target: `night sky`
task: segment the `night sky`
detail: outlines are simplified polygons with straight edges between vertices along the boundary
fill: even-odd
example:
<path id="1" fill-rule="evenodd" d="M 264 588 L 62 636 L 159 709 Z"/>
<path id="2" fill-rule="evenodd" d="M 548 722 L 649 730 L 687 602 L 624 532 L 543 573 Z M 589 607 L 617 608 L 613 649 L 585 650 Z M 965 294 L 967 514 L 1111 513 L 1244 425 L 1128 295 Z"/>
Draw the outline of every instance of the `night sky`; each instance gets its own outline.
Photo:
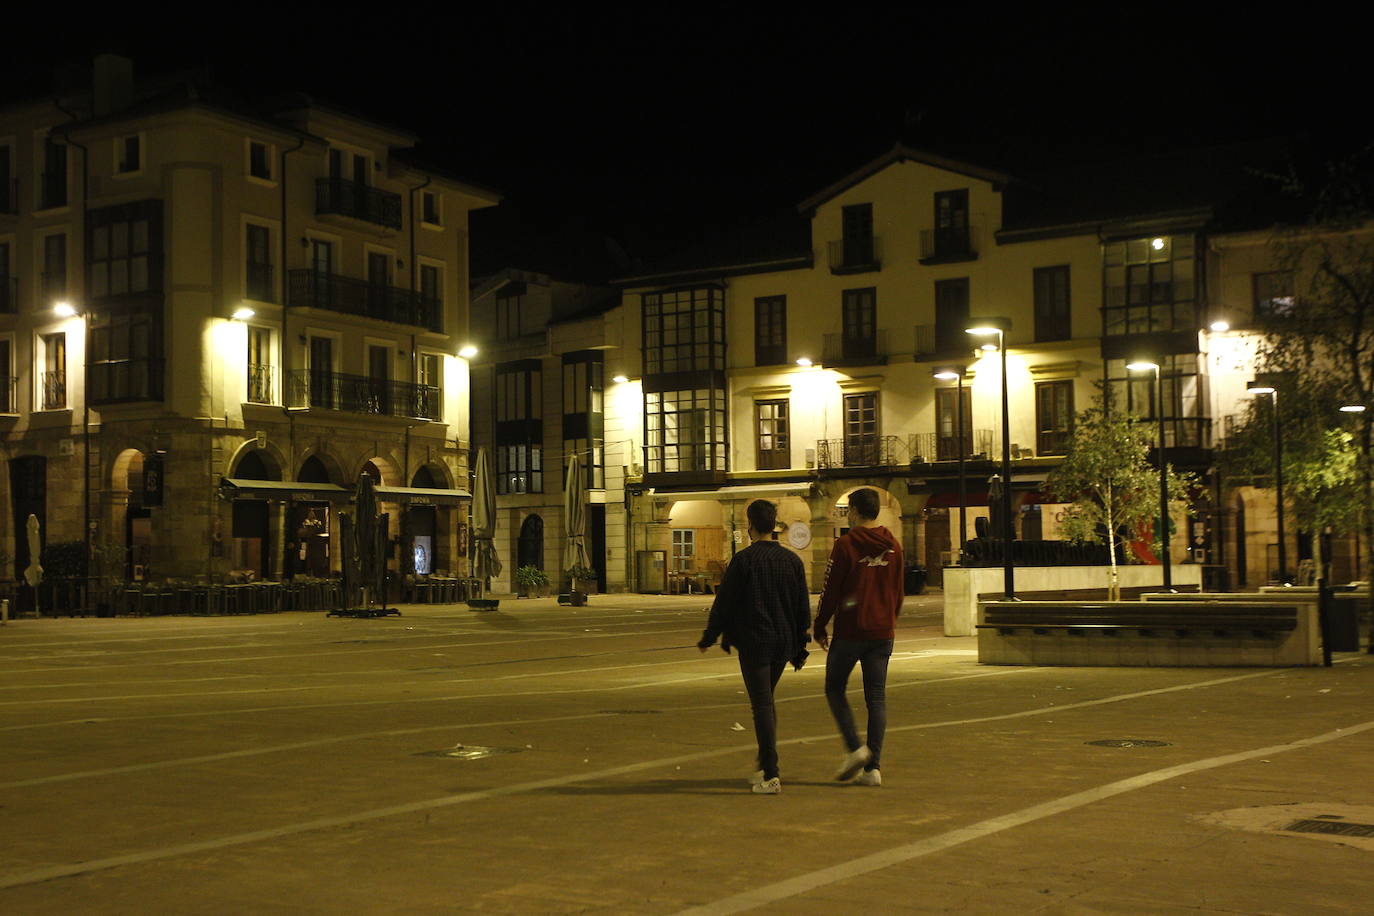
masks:
<path id="1" fill-rule="evenodd" d="M 133 56 L 137 74 L 209 66 L 214 76 L 263 95 L 294 87 L 420 134 L 420 157 L 452 173 L 504 192 L 508 204 L 474 221 L 474 267 L 538 255 L 540 247 L 572 251 L 588 237 L 609 236 L 635 257 L 651 258 L 730 225 L 781 212 L 899 141 L 1014 171 L 1171 148 L 1308 131 L 1348 137 L 1363 130 L 1370 75 L 1352 23 L 1222 21 L 1188 8 L 1136 5 L 1133 14 L 1095 10 L 1064 16 L 1006 14 L 979 7 L 971 13 L 889 12 L 842 4 L 809 11 L 704 4 L 684 13 L 540 10 L 509 3 L 489 13 L 456 12 L 437 22 L 426 8 L 404 8 L 391 20 L 340 13 L 328 17 L 271 9 L 251 26 L 221 23 L 180 40 L 159 29 L 74 37 L 0 60 L 6 98 L 46 93 L 59 65 L 81 65 L 102 49 Z"/>

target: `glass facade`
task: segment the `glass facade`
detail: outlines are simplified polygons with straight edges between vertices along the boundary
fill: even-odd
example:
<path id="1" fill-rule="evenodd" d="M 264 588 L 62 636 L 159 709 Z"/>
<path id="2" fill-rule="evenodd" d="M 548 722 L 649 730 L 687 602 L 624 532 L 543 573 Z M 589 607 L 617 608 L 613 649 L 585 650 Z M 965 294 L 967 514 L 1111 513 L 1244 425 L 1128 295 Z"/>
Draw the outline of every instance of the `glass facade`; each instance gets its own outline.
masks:
<path id="1" fill-rule="evenodd" d="M 690 390 L 651 392 L 645 393 L 645 440 L 649 473 L 667 473 L 691 471 L 726 471 L 726 393 L 718 389 L 694 389 Z"/>
<path id="2" fill-rule="evenodd" d="M 1111 336 L 1158 332 L 1177 332 L 1197 329 L 1197 265 L 1196 238 L 1190 234 L 1120 240 L 1104 243 L 1104 335 Z"/>

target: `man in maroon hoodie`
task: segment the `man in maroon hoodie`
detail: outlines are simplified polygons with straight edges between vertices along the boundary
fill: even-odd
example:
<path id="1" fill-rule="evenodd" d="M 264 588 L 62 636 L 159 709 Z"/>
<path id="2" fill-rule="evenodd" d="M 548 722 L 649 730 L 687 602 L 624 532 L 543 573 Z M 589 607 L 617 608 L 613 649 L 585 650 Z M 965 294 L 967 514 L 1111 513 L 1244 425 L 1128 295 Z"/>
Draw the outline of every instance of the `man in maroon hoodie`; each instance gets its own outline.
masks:
<path id="1" fill-rule="evenodd" d="M 885 683 L 903 596 L 903 551 L 888 529 L 878 524 L 879 503 L 876 491 L 862 488 L 850 494 L 848 512 L 850 530 L 836 542 L 829 560 L 822 594 L 812 636 L 827 653 L 825 694 L 848 751 L 835 778 L 870 786 L 881 786 L 880 757 L 886 724 Z M 856 662 L 861 666 L 868 717 L 866 745 L 859 738 L 845 689 Z M 836 622 L 833 645 L 826 632 L 832 616 Z"/>

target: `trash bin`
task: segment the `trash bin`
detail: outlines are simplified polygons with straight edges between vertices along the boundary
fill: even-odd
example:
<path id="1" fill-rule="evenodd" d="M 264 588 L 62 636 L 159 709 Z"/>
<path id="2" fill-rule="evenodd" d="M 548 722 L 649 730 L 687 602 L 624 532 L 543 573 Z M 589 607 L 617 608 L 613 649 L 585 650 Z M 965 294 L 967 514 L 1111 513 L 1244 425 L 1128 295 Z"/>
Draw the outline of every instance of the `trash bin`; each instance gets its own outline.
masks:
<path id="1" fill-rule="evenodd" d="M 927 571 L 924 566 L 913 564 L 906 567 L 905 574 L 905 586 L 904 590 L 906 595 L 920 595 L 924 593 Z"/>
<path id="2" fill-rule="evenodd" d="M 1359 614 L 1361 605 L 1368 602 L 1367 597 L 1352 593 L 1332 595 L 1327 605 L 1327 622 L 1331 651 L 1340 652 L 1359 652 Z"/>

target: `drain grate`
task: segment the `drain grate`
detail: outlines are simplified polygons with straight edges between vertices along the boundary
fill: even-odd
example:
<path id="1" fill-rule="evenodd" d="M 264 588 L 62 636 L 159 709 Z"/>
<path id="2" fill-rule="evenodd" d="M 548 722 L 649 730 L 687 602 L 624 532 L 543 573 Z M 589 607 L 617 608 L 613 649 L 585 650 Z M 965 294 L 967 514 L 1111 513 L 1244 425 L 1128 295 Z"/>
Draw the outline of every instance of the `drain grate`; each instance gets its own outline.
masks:
<path id="1" fill-rule="evenodd" d="M 649 709 L 610 709 L 597 711 L 602 714 L 613 715 L 640 715 L 661 714 L 661 710 Z"/>
<path id="2" fill-rule="evenodd" d="M 1374 824 L 1366 824 L 1327 819 L 1300 819 L 1288 825 L 1284 830 L 1290 832 L 1309 833 L 1361 837 L 1374 837 Z"/>
<path id="3" fill-rule="evenodd" d="M 413 756 L 448 758 L 452 759 L 473 760 L 506 754 L 519 753 L 524 748 L 507 747 L 470 746 L 457 745 L 447 749 L 418 753 Z"/>
<path id="4" fill-rule="evenodd" d="M 1170 746 L 1169 742 L 1147 739 L 1102 739 L 1084 742 L 1088 745 L 1095 746 L 1121 748 L 1144 747 L 1159 747 Z"/>

